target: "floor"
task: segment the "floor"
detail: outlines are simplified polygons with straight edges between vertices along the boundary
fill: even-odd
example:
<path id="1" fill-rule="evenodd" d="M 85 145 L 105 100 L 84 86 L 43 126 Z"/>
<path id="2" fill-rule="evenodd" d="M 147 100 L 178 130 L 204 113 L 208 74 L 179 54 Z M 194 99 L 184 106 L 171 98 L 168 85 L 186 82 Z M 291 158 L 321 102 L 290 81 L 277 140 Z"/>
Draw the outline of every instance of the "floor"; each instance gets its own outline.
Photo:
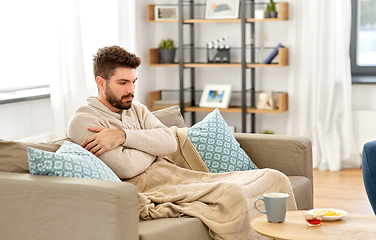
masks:
<path id="1" fill-rule="evenodd" d="M 361 169 L 349 169 L 347 170 L 343 170 L 336 172 L 322 171 L 314 170 L 313 175 L 314 197 L 314 208 L 333 208 L 345 210 L 346 212 L 359 213 L 373 216 L 374 214 L 367 197 L 363 182 Z"/>

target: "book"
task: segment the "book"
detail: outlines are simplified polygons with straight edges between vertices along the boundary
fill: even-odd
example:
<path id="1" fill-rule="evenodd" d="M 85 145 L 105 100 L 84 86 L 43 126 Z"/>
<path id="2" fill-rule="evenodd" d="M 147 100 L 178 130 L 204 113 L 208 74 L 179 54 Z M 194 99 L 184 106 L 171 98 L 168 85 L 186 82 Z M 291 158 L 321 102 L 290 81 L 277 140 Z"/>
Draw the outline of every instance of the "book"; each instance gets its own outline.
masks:
<path id="1" fill-rule="evenodd" d="M 285 46 L 282 46 L 284 45 L 278 44 L 278 46 L 274 49 L 273 50 L 271 54 L 265 59 L 264 64 L 270 64 L 272 60 L 276 57 L 278 53 L 278 49 Z"/>

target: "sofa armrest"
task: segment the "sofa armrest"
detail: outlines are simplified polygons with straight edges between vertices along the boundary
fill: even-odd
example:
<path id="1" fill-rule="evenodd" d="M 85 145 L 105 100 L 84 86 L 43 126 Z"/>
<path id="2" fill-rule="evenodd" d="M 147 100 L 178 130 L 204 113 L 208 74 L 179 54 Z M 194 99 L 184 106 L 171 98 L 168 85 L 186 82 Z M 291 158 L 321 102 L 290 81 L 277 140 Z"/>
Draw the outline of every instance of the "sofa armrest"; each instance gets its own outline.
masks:
<path id="1" fill-rule="evenodd" d="M 0 172 L 0 226 L 1 238 L 10 240 L 21 239 L 56 239 L 60 240 L 73 239 L 110 239 L 123 240 L 127 239 L 134 240 L 138 239 L 138 196 L 136 186 L 130 183 L 88 179 L 71 178 L 48 176 L 36 176 L 28 174 Z"/>
<path id="2" fill-rule="evenodd" d="M 289 176 L 306 176 L 313 184 L 312 146 L 310 139 L 305 137 L 298 136 L 294 136 L 262 134 L 236 133 L 234 135 L 241 146 L 255 164 L 260 168 L 270 168 L 278 170 Z"/>

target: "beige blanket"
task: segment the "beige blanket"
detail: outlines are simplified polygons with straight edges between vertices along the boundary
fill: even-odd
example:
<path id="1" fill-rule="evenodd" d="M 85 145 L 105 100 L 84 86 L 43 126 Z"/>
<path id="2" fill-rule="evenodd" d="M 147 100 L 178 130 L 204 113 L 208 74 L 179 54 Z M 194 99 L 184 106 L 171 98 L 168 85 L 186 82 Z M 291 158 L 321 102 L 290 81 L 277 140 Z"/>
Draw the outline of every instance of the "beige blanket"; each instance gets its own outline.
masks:
<path id="1" fill-rule="evenodd" d="M 157 160 L 143 173 L 127 181 L 137 185 L 139 193 L 139 207 L 140 219 L 144 220 L 171 217 L 191 216 L 200 218 L 209 228 L 211 236 L 215 239 L 237 239 L 241 240 L 254 239 L 261 237 L 250 228 L 250 220 L 262 214 L 253 207 L 254 200 L 266 192 L 281 192 L 290 194 L 289 210 L 296 210 L 295 202 L 289 180 L 285 175 L 275 170 L 267 169 L 217 174 L 207 173 L 207 168 L 190 142 L 186 137 L 186 131 L 182 129 L 173 129 L 179 144 L 179 150 L 170 156 L 179 167 L 162 158 Z M 190 170 L 186 167 L 195 169 L 195 171 Z"/>

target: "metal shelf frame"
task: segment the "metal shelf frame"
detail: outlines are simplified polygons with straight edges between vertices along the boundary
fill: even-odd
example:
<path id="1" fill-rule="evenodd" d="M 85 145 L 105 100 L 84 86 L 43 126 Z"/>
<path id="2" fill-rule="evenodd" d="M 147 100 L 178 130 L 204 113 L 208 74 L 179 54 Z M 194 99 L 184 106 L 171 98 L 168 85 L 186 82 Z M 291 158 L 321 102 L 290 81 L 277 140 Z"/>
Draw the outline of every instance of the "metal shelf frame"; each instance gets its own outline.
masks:
<path id="1" fill-rule="evenodd" d="M 241 7 L 240 10 L 241 32 L 241 48 L 242 50 L 241 57 L 241 116 L 242 132 L 246 133 L 247 129 L 247 79 L 247 70 L 246 53 L 247 47 L 246 42 L 246 25 L 250 24 L 251 38 L 253 38 L 255 33 L 255 22 L 249 22 L 246 18 L 246 7 Z M 178 21 L 179 25 L 179 49 L 183 49 L 187 46 L 191 47 L 190 56 L 190 62 L 195 64 L 195 54 L 194 50 L 195 44 L 194 45 L 195 33 L 194 22 L 188 24 L 183 18 L 184 11 L 183 7 L 189 6 L 189 15 L 190 19 L 194 19 L 194 0 L 189 0 L 187 1 L 179 1 L 179 17 Z M 181 51 L 179 55 L 179 99 L 181 112 L 184 117 L 185 112 L 184 87 L 184 73 L 185 69 L 190 69 L 191 99 L 191 105 L 196 107 L 195 98 L 195 67 L 185 67 L 184 60 L 184 51 Z M 250 91 L 251 97 L 251 102 L 250 104 L 251 108 L 255 108 L 256 104 L 255 97 L 255 68 L 251 66 L 250 71 L 251 71 L 250 76 L 251 87 Z M 184 44 L 184 39 L 183 28 L 185 25 L 189 25 L 190 37 L 190 44 Z M 251 48 L 247 48 L 251 52 L 251 64 L 255 62 L 255 54 L 254 43 L 251 43 Z M 255 133 L 255 113 L 251 113 L 251 132 Z M 251 2 L 251 18 L 254 18 L 254 0 L 249 0 L 247 3 Z M 192 111 L 191 114 L 192 125 L 196 122 L 196 116 L 194 111 Z M 246 6 L 246 2 L 246 0 L 241 0 L 241 6 Z"/>
<path id="2" fill-rule="evenodd" d="M 240 0 L 240 19 L 233 19 L 233 22 L 240 22 L 241 26 L 241 61 L 239 65 L 233 64 L 228 64 L 228 67 L 237 67 L 241 66 L 241 124 L 243 133 L 247 132 L 247 114 L 250 114 L 250 119 L 251 133 L 255 133 L 256 127 L 256 123 L 255 112 L 264 112 L 262 111 L 256 111 L 256 83 L 255 79 L 256 67 L 267 67 L 262 64 L 256 64 L 255 57 L 255 46 L 253 41 L 250 45 L 246 43 L 246 36 L 247 26 L 249 28 L 251 39 L 254 39 L 255 35 L 255 22 L 262 21 L 275 21 L 275 19 L 270 19 L 262 20 L 254 19 L 255 5 L 260 3 L 256 3 L 255 0 Z M 196 63 L 195 58 L 195 45 L 194 41 L 195 37 L 195 24 L 202 22 L 209 22 L 210 20 L 200 19 L 195 19 L 194 12 L 194 6 L 200 5 L 194 3 L 194 0 L 178 0 L 179 17 L 178 19 L 179 29 L 179 49 L 183 49 L 190 48 L 189 55 L 189 62 L 184 62 L 184 51 L 180 51 L 178 64 L 179 66 L 179 99 L 181 112 L 184 117 L 185 112 L 191 111 L 191 116 L 192 124 L 196 123 L 196 112 L 201 110 L 198 108 L 189 108 L 185 107 L 184 93 L 187 89 L 184 85 L 184 74 L 185 70 L 190 70 L 190 84 L 189 89 L 191 97 L 190 101 L 192 106 L 197 106 L 195 99 L 195 73 L 195 67 L 206 67 L 208 65 Z M 184 26 L 189 26 L 189 44 L 184 44 Z M 189 19 L 184 19 L 184 8 L 189 8 Z M 287 12 L 278 20 L 288 20 L 288 12 Z M 246 57 L 247 55 L 247 50 L 251 57 L 251 61 L 247 63 Z M 250 94 L 250 103 L 247 105 L 247 94 Z M 286 65 L 286 63 L 276 65 L 282 66 Z M 251 85 L 249 89 L 247 89 L 247 85 Z M 248 77 L 247 71 L 249 69 L 249 75 Z M 221 20 L 212 20 L 216 22 Z M 231 20 L 223 20 L 228 22 Z"/>

